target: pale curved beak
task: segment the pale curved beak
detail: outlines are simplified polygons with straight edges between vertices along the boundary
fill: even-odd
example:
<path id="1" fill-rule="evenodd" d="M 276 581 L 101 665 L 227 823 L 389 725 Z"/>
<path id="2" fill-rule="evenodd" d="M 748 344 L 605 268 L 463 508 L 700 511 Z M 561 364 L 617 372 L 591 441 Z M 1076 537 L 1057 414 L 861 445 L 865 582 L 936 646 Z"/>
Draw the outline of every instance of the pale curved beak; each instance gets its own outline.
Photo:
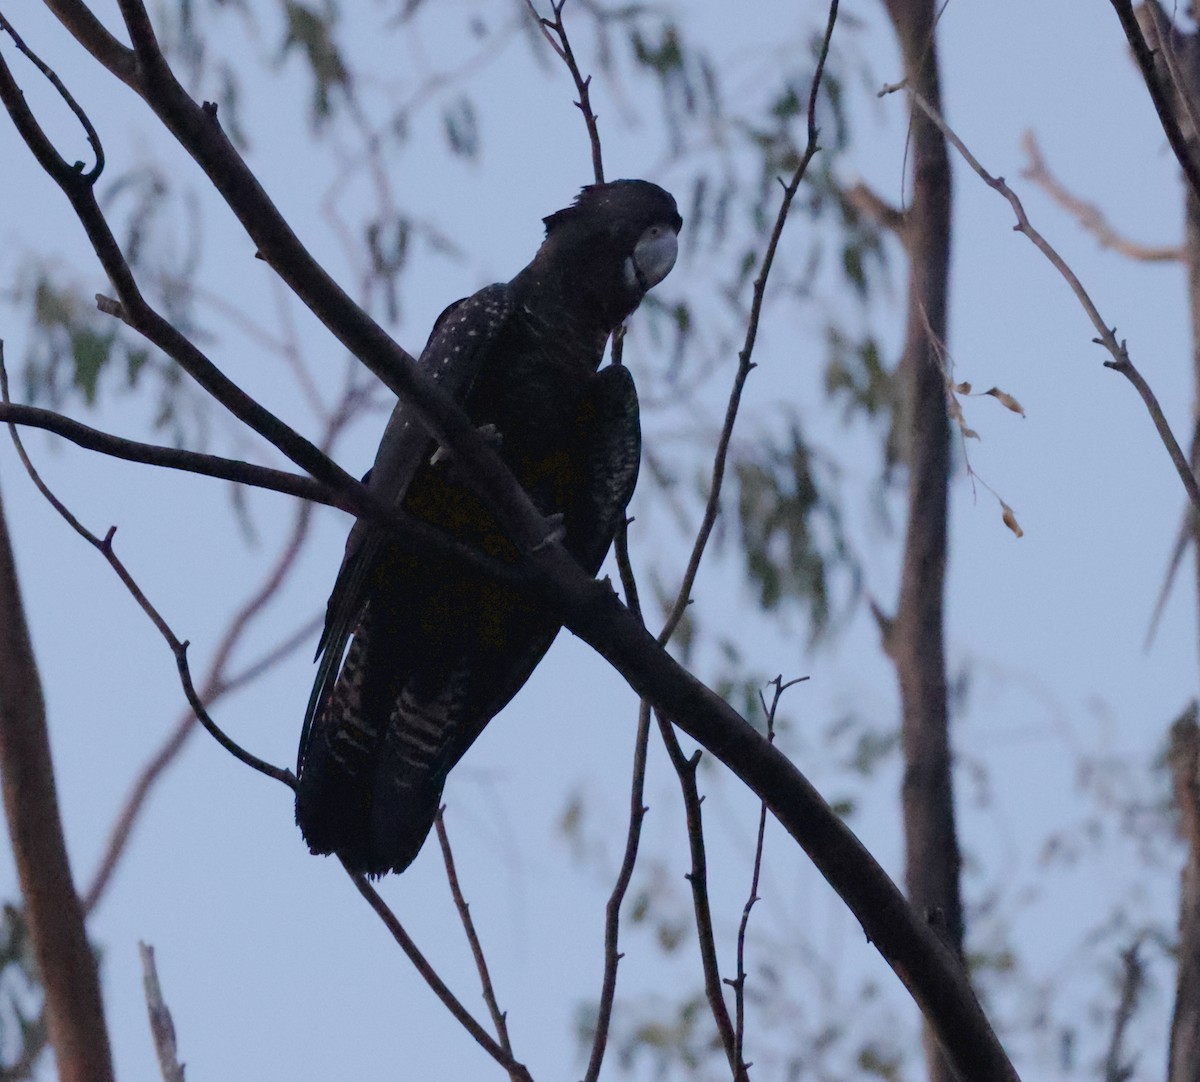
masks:
<path id="1" fill-rule="evenodd" d="M 637 281 L 643 291 L 647 291 L 662 281 L 673 267 L 676 261 L 678 249 L 677 235 L 672 229 L 662 226 L 657 226 L 646 230 L 635 246 L 632 258 L 633 270 Z"/>

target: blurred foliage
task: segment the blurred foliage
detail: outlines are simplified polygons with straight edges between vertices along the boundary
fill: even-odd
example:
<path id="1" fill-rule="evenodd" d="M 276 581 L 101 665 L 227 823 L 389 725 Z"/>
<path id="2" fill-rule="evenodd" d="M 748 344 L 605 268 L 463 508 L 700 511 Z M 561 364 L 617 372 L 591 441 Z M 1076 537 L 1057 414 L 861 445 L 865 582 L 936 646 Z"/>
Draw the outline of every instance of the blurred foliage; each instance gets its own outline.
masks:
<path id="1" fill-rule="evenodd" d="M 816 453 L 805 439 L 795 417 L 777 442 L 760 441 L 739 451 L 732 463 L 737 485 L 737 544 L 745 559 L 747 575 L 757 591 L 759 605 L 766 610 L 776 609 L 785 599 L 802 600 L 808 607 L 810 641 L 816 641 L 830 629 L 833 614 L 830 578 L 835 571 L 848 575 L 851 597 L 856 595 L 862 575 L 846 534 L 837 501 L 836 465 Z"/>
<path id="2" fill-rule="evenodd" d="M 310 106 L 310 118 L 315 128 L 319 128 L 334 116 L 333 102 L 335 91 L 346 89 L 350 83 L 350 75 L 337 42 L 338 9 L 330 0 L 317 7 L 291 0 L 282 0 L 285 28 L 278 59 L 281 63 L 294 53 L 300 53 L 307 63 L 313 82 Z"/>
<path id="3" fill-rule="evenodd" d="M 112 317 L 100 313 L 81 287 L 69 284 L 49 267 L 34 264 L 26 265 L 14 291 L 17 300 L 28 304 L 32 326 L 22 374 L 25 399 L 30 403 L 69 412 L 76 401 L 88 408 L 95 407 L 103 390 L 133 393 L 150 389 L 150 397 L 157 403 L 150 423 L 156 431 L 164 431 L 176 445 L 205 442 L 207 403 L 197 395 L 181 395 L 182 377 L 180 371 Z M 190 416 L 186 411 L 189 404 L 197 409 Z"/>
<path id="4" fill-rule="evenodd" d="M 0 921 L 0 1082 L 15 1082 L 32 1077 L 34 1067 L 47 1042 L 47 1033 L 42 1014 L 42 991 L 32 944 L 20 909 L 6 903 Z"/>

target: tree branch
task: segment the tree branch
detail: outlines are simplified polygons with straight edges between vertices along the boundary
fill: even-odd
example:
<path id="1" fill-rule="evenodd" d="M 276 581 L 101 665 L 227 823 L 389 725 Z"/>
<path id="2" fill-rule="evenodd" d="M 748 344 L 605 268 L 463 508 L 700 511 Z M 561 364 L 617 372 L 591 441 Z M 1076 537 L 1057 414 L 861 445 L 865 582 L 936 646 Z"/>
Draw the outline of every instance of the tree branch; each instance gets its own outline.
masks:
<path id="1" fill-rule="evenodd" d="M 753 286 L 752 303 L 743 344 L 738 356 L 739 361 L 714 459 L 709 493 L 701 523 L 675 601 L 659 635 L 659 642 L 665 645 L 673 635 L 687 608 L 703 555 L 720 510 L 720 497 L 732 434 L 745 384 L 755 365 L 752 361 L 767 283 L 792 202 L 812 160 L 819 149 L 816 110 L 821 81 L 830 46 L 838 12 L 838 0 L 831 0 L 826 27 L 809 93 L 807 116 L 807 142 L 799 163 L 788 184 L 782 185 L 784 193 L 772 232 L 763 256 L 762 266 Z"/>
<path id="2" fill-rule="evenodd" d="M 326 484 L 311 478 L 220 456 L 135 441 L 97 430 L 56 412 L 33 406 L 4 402 L 0 404 L 0 422 L 42 429 L 64 437 L 80 447 L 123 460 L 174 469 L 277 492 L 352 512 L 351 501 L 342 498 Z"/>
<path id="3" fill-rule="evenodd" d="M 175 1030 L 171 1014 L 162 994 L 156 966 L 153 947 L 143 943 L 138 943 L 143 969 L 143 982 L 152 1036 L 163 1082 L 185 1082 L 184 1067 L 179 1063 Z"/>
<path id="4" fill-rule="evenodd" d="M 974 1081 L 1016 1077 L 954 957 L 936 935 L 917 918 L 880 867 L 798 771 L 730 707 L 677 664 L 616 599 L 610 587 L 586 577 L 559 543 L 543 544 L 550 530 L 521 488 L 451 399 L 409 365 L 403 352 L 314 265 L 214 121 L 214 110 L 201 108 L 173 83 L 141 88 L 166 125 L 207 172 L 268 260 L 342 341 L 374 371 L 391 374 L 395 386 L 422 412 L 436 438 L 455 453 L 458 463 L 525 556 L 530 588 L 569 628 L 595 648 L 622 673 L 640 697 L 648 698 L 745 781 L 766 803 L 840 893 L 931 1020 L 961 1075 Z"/>
<path id="5" fill-rule="evenodd" d="M 347 873 L 356 888 L 380 918 L 397 943 L 426 982 L 451 1013 L 489 1055 L 507 1071 L 513 1079 L 522 1082 L 532 1082 L 528 1070 L 495 1041 L 454 995 L 429 963 L 391 910 L 363 875 L 352 872 L 347 868 Z"/>
<path id="6" fill-rule="evenodd" d="M 562 16 L 566 0 L 551 0 L 551 9 L 555 18 L 549 19 L 539 16 L 531 0 L 526 0 L 527 7 L 550 45 L 564 62 L 575 84 L 578 98 L 574 103 L 583 116 L 589 139 L 595 183 L 602 184 L 605 179 L 602 157 L 602 150 L 596 117 L 590 105 L 590 76 L 583 77 L 574 55 Z"/>
<path id="7" fill-rule="evenodd" d="M 461 889 L 450 844 L 444 822 L 445 807 L 441 806 L 438 811 L 434 822 L 452 896 L 470 946 L 480 979 L 483 997 L 491 1015 L 500 1046 L 506 1055 L 511 1058 L 513 1054 L 506 1022 L 506 1012 L 501 1010 L 496 998 L 485 956 L 472 919 L 469 906 Z M 521 1076 L 513 1075 L 514 1080 Z"/>
<path id="8" fill-rule="evenodd" d="M 1141 72 L 1164 131 L 1192 192 L 1200 199 L 1200 167 L 1178 121 L 1171 96 L 1170 87 L 1164 86 L 1155 65 L 1154 53 L 1145 39 L 1131 0 L 1110 0 L 1125 33 L 1136 63 Z"/>
<path id="9" fill-rule="evenodd" d="M 962 863 L 956 818 L 944 636 L 951 451 L 950 409 L 959 406 L 946 392 L 953 384 L 946 348 L 951 230 L 952 176 L 946 142 L 939 129 L 910 104 L 908 149 L 911 157 L 911 194 L 903 236 L 908 265 L 904 346 L 895 371 L 900 403 L 896 423 L 907 473 L 905 530 L 896 611 L 883 645 L 894 666 L 900 694 L 900 737 L 904 770 L 900 796 L 905 854 L 905 885 L 910 903 L 961 959 L 965 929 L 960 879 Z M 940 103 L 940 76 L 936 32 L 938 0 L 889 0 L 888 9 L 903 58 L 907 83 L 937 107 Z M 922 1030 L 929 1082 L 950 1082 L 954 1071 L 928 1024 Z"/>
<path id="10" fill-rule="evenodd" d="M 656 715 L 660 734 L 677 775 L 684 801 L 691 868 L 686 877 L 691 888 L 706 996 L 723 1049 L 736 1082 L 748 1082 L 747 1066 L 739 1060 L 736 1035 L 726 1004 L 716 951 L 710 903 L 707 886 L 707 866 L 700 797 L 696 780 L 696 772 L 702 753 L 698 750 L 690 757 L 685 756 L 670 722 L 660 712 Z"/>
<path id="11" fill-rule="evenodd" d="M 244 749 L 224 733 L 209 716 L 193 684 L 187 659 L 188 642 L 180 641 L 137 584 L 115 552 L 112 543 L 117 528 L 112 526 L 102 540 L 86 528 L 54 494 L 45 483 L 29 458 L 15 427 L 10 424 L 10 435 L 21 461 L 34 484 L 51 505 L 80 536 L 102 554 L 165 640 L 174 655 L 184 693 L 197 718 L 218 743 L 247 766 L 294 789 L 296 780 L 290 771 L 273 766 Z M 0 391 L 7 399 L 7 381 L 0 363 Z"/>
<path id="12" fill-rule="evenodd" d="M 630 814 L 623 860 L 615 883 L 606 906 L 604 937 L 604 969 L 595 1028 L 584 1082 L 594 1082 L 598 1079 L 606 1049 L 615 995 L 618 964 L 622 956 L 618 947 L 620 908 L 632 878 L 639 846 L 642 826 L 647 809 L 644 803 L 644 786 L 650 722 L 650 703 L 644 698 L 640 705 L 633 763 L 630 802 Z"/>
<path id="13" fill-rule="evenodd" d="M 745 1060 L 745 988 L 747 977 L 745 965 L 745 946 L 751 911 L 759 899 L 758 890 L 763 858 L 768 806 L 764 802 L 760 809 L 750 886 L 747 900 L 744 905 L 736 939 L 736 977 L 731 981 L 726 981 L 733 987 L 735 995 L 735 1045 L 736 1063 L 749 1067 Z M 774 742 L 776 711 L 783 693 L 795 684 L 808 680 L 807 676 L 794 679 L 784 683 L 780 674 L 770 684 L 774 689 L 771 704 L 767 704 L 761 690 L 759 696 L 766 721 L 766 740 Z"/>
<path id="14" fill-rule="evenodd" d="M 934 122 L 971 168 L 986 184 L 1004 197 L 1013 209 L 1017 219 L 1016 231 L 1025 234 L 1067 281 L 1099 335 L 1093 340 L 1108 351 L 1112 359 L 1104 362 L 1105 366 L 1125 376 L 1139 393 L 1179 476 L 1194 510 L 1200 514 L 1200 488 L 1151 388 L 1130 359 L 1124 340 L 1118 341 L 1115 329 L 1106 324 L 1079 279 L 1058 253 L 1031 224 L 1020 200 L 1004 180 L 988 173 L 948 125 L 919 94 L 901 84 L 883 88 L 882 94 L 905 88 L 920 109 Z M 1111 0 L 1116 6 L 1120 0 Z"/>

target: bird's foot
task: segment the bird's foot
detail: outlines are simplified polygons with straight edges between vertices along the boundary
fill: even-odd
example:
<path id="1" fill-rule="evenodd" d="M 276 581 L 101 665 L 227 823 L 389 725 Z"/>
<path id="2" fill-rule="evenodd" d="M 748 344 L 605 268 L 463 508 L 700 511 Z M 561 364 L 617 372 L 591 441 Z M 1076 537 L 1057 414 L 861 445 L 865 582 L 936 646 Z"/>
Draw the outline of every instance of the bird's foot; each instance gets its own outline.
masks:
<path id="1" fill-rule="evenodd" d="M 502 435 L 494 424 L 488 423 L 478 427 L 477 431 L 489 446 L 498 447 L 502 442 Z M 440 445 L 431 457 L 430 466 L 436 466 L 444 462 L 453 462 L 454 454 L 449 448 Z"/>

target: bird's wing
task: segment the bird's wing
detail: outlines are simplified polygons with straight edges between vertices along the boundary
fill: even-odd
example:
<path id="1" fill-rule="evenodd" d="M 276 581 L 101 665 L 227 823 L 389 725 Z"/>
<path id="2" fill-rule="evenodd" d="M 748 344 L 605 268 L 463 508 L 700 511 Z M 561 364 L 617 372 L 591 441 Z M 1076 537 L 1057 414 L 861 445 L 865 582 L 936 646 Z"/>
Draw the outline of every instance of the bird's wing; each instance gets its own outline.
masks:
<path id="1" fill-rule="evenodd" d="M 461 403 L 466 397 L 490 345 L 513 310 L 512 288 L 503 283 L 488 286 L 470 297 L 450 305 L 438 318 L 418 363 L 427 376 Z M 364 518 L 357 520 L 348 536 L 344 558 L 327 605 L 325 626 L 316 652 L 320 662 L 302 729 L 298 766 L 302 762 L 314 718 L 335 680 L 349 641 L 357 626 L 364 602 L 363 586 L 389 530 Z M 390 505 L 399 508 L 417 471 L 432 453 L 432 439 L 415 407 L 402 398 L 397 403 L 385 429 L 374 463 L 364 480 L 371 492 Z"/>
<path id="2" fill-rule="evenodd" d="M 566 547 L 591 576 L 598 572 L 634 491 L 640 466 L 641 442 L 639 405 L 633 380 L 628 368 L 610 364 L 596 374 L 580 412 L 578 440 L 585 450 L 582 460 L 583 482 L 565 515 Z"/>
<path id="3" fill-rule="evenodd" d="M 572 439 L 580 473 L 579 482 L 564 510 L 565 547 L 590 576 L 598 573 L 633 494 L 639 470 L 641 446 L 639 407 L 633 379 L 627 368 L 609 365 L 594 376 L 578 407 Z M 468 724 L 453 733 L 453 740 L 430 766 L 443 776 L 478 736 L 487 722 L 505 706 L 523 686 L 558 634 L 559 625 L 539 603 L 522 595 L 509 599 L 511 587 L 491 585 L 485 588 L 505 597 L 513 608 L 496 637 L 504 644 L 498 649 L 480 651 L 472 660 L 471 672 L 462 674 L 461 689 Z"/>

